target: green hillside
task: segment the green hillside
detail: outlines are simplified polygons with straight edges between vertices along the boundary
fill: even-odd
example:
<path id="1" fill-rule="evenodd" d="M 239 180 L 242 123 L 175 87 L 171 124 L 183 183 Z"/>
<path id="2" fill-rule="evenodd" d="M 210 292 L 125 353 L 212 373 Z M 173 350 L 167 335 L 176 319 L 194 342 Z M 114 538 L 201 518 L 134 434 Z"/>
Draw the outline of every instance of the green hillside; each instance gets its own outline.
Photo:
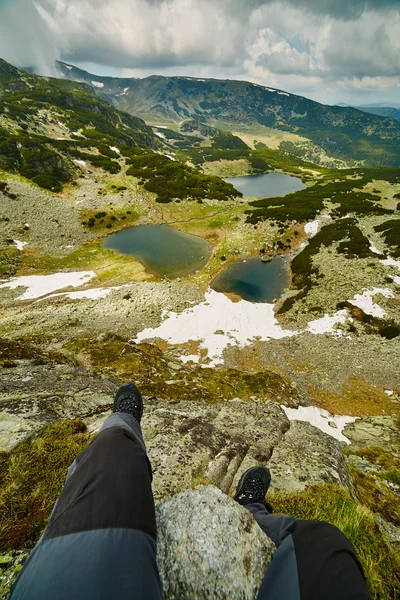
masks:
<path id="1" fill-rule="evenodd" d="M 394 119 L 366 113 L 350 107 L 328 106 L 293 94 L 243 81 L 200 79 L 184 77 L 170 77 L 152 76 L 142 79 L 133 78 L 127 79 L 95 76 L 70 65 L 58 63 L 59 70 L 64 77 L 88 83 L 96 93 L 121 109 L 150 121 L 177 122 L 193 118 L 207 124 L 222 124 L 233 132 L 236 127 L 266 127 L 293 133 L 306 138 L 329 156 L 346 160 L 350 165 L 385 166 L 400 166 L 400 158 L 398 150 L 400 138 L 400 123 Z M 294 154 L 304 156 L 304 144 L 296 144 L 289 150 Z"/>
<path id="2" fill-rule="evenodd" d="M 135 166 L 140 154 L 142 171 L 135 174 L 150 191 L 154 191 L 161 202 L 168 202 L 175 198 L 202 198 L 209 197 L 222 200 L 238 195 L 234 187 L 215 177 L 206 176 L 194 169 L 154 152 L 163 148 L 161 143 L 144 121 L 114 107 L 94 94 L 91 88 L 84 84 L 32 75 L 22 72 L 0 59 L 0 168 L 13 173 L 17 173 L 44 188 L 59 192 L 66 183 L 74 181 L 81 173 L 81 167 L 89 163 L 92 168 L 116 174 L 127 168 Z"/>

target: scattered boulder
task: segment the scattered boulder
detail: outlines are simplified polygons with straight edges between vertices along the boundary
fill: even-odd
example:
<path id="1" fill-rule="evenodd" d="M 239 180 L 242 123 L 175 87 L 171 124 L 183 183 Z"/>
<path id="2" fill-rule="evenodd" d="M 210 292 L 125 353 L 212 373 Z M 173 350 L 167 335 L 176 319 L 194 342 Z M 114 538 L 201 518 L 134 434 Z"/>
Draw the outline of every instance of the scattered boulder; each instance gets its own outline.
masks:
<path id="1" fill-rule="evenodd" d="M 164 598 L 169 600 L 187 598 L 194 600 L 255 600 L 275 546 L 272 541 L 263 533 L 249 511 L 239 505 L 214 486 L 200 486 L 196 489 L 187 491 L 162 504 L 157 507 L 158 547 L 158 563 L 164 590 Z"/>

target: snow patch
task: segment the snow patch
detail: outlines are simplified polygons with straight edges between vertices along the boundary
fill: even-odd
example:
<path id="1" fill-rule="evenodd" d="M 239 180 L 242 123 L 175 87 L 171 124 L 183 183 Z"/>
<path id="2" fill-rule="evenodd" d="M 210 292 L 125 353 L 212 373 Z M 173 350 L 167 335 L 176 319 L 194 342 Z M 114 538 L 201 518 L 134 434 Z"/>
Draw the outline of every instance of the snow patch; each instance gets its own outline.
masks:
<path id="1" fill-rule="evenodd" d="M 395 393 L 394 392 L 393 390 L 385 390 L 385 394 L 390 397 L 391 396 Z"/>
<path id="2" fill-rule="evenodd" d="M 17 249 L 21 251 L 23 250 L 23 249 L 27 244 L 27 242 L 17 241 L 19 240 L 13 240 L 14 244 L 15 244 Z"/>
<path id="3" fill-rule="evenodd" d="M 274 316 L 274 304 L 258 303 L 251 303 L 244 300 L 234 303 L 224 294 L 209 290 L 205 295 L 205 301 L 187 309 L 181 313 L 169 312 L 163 312 L 164 319 L 159 327 L 146 329 L 138 334 L 134 341 L 138 342 L 152 338 L 161 338 L 172 344 L 181 344 L 191 340 L 201 342 L 200 348 L 208 349 L 208 355 L 211 360 L 210 366 L 223 363 L 223 352 L 229 346 L 238 344 L 241 348 L 257 340 L 279 339 L 295 335 L 297 332 L 283 330 Z M 215 333 L 222 330 L 223 334 Z"/>
<path id="4" fill-rule="evenodd" d="M 345 426 L 356 421 L 360 417 L 338 416 L 331 415 L 328 411 L 314 406 L 306 407 L 300 407 L 297 409 L 291 409 L 283 405 L 281 406 L 290 421 L 298 420 L 299 421 L 304 421 L 309 423 L 323 432 L 333 437 L 339 441 L 348 444 L 352 443 L 350 441 L 342 432 Z M 337 427 L 332 427 L 329 423 L 334 423 Z"/>
<path id="5" fill-rule="evenodd" d="M 84 167 L 85 165 L 86 167 L 86 162 L 82 160 L 76 159 L 75 159 L 72 161 L 79 165 Z"/>
<path id="6" fill-rule="evenodd" d="M 200 359 L 201 358 L 197 355 L 183 355 L 178 358 L 184 363 L 188 363 L 186 362 L 193 361 L 194 363 L 198 363 Z"/>
<path id="7" fill-rule="evenodd" d="M 166 139 L 166 137 L 163 133 L 159 132 L 154 132 L 155 134 L 156 135 L 161 138 L 164 139 Z"/>
<path id="8" fill-rule="evenodd" d="M 69 292 L 53 294 L 44 298 L 39 298 L 38 302 L 49 299 L 59 297 L 65 297 L 71 299 L 99 299 L 107 297 L 111 291 L 116 288 L 93 288 L 91 289 L 74 292 Z"/>
<path id="9" fill-rule="evenodd" d="M 320 220 L 315 220 L 308 223 L 304 226 L 304 230 L 306 234 L 310 237 L 314 237 L 318 232 L 321 222 Z"/>
<path id="10" fill-rule="evenodd" d="M 98 88 L 102 88 L 104 87 L 104 83 L 95 81 L 91 81 L 92 85 Z"/>
<path id="11" fill-rule="evenodd" d="M 280 91 L 276 92 L 280 95 L 290 96 L 290 94 L 285 92 Z"/>
<path id="12" fill-rule="evenodd" d="M 108 147 L 111 149 L 109 150 L 111 150 L 119 154 L 120 154 L 120 150 L 117 147 L 113 146 Z"/>
<path id="13" fill-rule="evenodd" d="M 381 254 L 380 252 L 372 241 L 370 241 L 370 249 L 373 253 L 377 254 Z"/>
<path id="14" fill-rule="evenodd" d="M 326 314 L 322 318 L 309 322 L 306 330 L 313 334 L 322 334 L 329 333 L 337 337 L 341 337 L 344 333 L 339 329 L 335 331 L 334 327 L 339 324 L 344 325 L 348 317 L 348 311 L 345 309 L 336 312 L 332 317 Z"/>
<path id="15" fill-rule="evenodd" d="M 68 65 L 64 65 L 65 68 L 69 70 L 72 70 L 73 67 Z"/>
<path id="16" fill-rule="evenodd" d="M 40 275 L 24 276 L 13 278 L 9 281 L 0 285 L 0 288 L 6 288 L 15 289 L 21 287 L 27 288 L 25 292 L 16 299 L 21 300 L 27 300 L 36 299 L 55 291 L 69 287 L 78 287 L 89 282 L 96 274 L 92 271 L 84 271 L 80 272 L 57 273 L 49 275 Z"/>
<path id="17" fill-rule="evenodd" d="M 387 313 L 378 305 L 374 303 L 372 299 L 374 295 L 380 294 L 387 298 L 394 298 L 394 293 L 390 289 L 380 288 L 375 288 L 372 290 L 367 290 L 362 294 L 356 294 L 353 299 L 348 301 L 352 304 L 363 310 L 367 314 L 380 318 L 383 318 Z"/>

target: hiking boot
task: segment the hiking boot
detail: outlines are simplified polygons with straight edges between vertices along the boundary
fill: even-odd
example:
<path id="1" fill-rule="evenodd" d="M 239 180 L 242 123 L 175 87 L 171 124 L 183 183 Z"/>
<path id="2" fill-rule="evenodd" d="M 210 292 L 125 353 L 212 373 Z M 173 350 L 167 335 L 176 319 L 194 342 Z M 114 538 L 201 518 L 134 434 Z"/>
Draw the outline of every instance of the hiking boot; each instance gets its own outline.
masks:
<path id="1" fill-rule="evenodd" d="M 117 391 L 114 400 L 113 413 L 124 413 L 129 414 L 136 418 L 140 424 L 143 412 L 143 402 L 142 397 L 137 387 L 131 382 L 121 385 Z"/>
<path id="2" fill-rule="evenodd" d="M 249 468 L 242 476 L 239 482 L 234 499 L 236 501 L 243 506 L 255 503 L 260 503 L 264 505 L 271 514 L 272 512 L 272 508 L 270 504 L 266 502 L 265 497 L 270 485 L 271 477 L 269 469 L 262 466 Z"/>

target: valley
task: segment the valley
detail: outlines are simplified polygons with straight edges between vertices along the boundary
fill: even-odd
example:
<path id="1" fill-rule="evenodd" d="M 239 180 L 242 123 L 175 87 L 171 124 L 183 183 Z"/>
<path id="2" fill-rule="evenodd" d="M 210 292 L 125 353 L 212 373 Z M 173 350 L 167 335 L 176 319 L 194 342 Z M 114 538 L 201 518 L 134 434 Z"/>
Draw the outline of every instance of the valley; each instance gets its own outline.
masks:
<path id="1" fill-rule="evenodd" d="M 0 60 L 0 452 L 0 497 L 3 501 L 0 547 L 8 551 L 17 516 L 10 508 L 15 500 L 9 482 L 12 458 L 23 461 L 23 449 L 62 430 L 66 443 L 83 444 L 98 428 L 111 405 L 111 395 L 119 382 L 133 379 L 144 394 L 148 409 L 145 425 L 154 464 L 156 499 L 161 500 L 200 483 L 213 483 L 229 492 L 252 459 L 276 469 L 275 493 L 294 494 L 308 486 L 329 485 L 340 495 L 346 487 L 374 524 L 379 541 L 383 535 L 374 520 L 377 514 L 398 536 L 400 374 L 400 178 L 397 125 L 390 119 L 366 114 L 351 149 L 340 127 L 348 128 L 353 112 L 337 113 L 334 124 L 344 145 L 334 154 L 323 129 L 311 136 L 310 125 L 300 127 L 300 105 L 296 123 L 248 123 L 239 111 L 226 130 L 224 109 L 217 115 L 212 100 L 202 100 L 209 119 L 183 112 L 184 96 L 179 96 L 173 113 L 145 108 L 134 116 L 126 112 L 131 94 L 124 83 L 101 77 L 95 93 L 86 84 L 29 75 Z M 36 506 L 39 526 L 20 528 L 13 549 L 31 548 L 44 518 Z M 173 474 L 189 445 L 187 479 L 164 483 L 164 455 Z M 259 437 L 246 446 L 240 432 L 242 420 Z M 165 89 L 156 78 L 149 78 L 154 98 Z M 168 84 L 173 90 L 200 85 L 195 80 Z M 298 470 L 305 444 L 306 484 Z M 393 550 L 385 550 L 389 568 L 396 572 Z M 260 441 L 267 431 L 273 432 L 267 451 Z M 385 598 L 391 598 L 395 583 L 389 581 Z M 330 128 L 334 114 L 322 108 Z M 286 92 L 268 91 L 286 102 Z M 208 444 L 208 430 L 219 443 Z M 69 457 L 57 457 L 63 469 Z M 361 133 L 373 123 L 371 136 Z M 225 431 L 222 416 L 232 425 Z"/>

